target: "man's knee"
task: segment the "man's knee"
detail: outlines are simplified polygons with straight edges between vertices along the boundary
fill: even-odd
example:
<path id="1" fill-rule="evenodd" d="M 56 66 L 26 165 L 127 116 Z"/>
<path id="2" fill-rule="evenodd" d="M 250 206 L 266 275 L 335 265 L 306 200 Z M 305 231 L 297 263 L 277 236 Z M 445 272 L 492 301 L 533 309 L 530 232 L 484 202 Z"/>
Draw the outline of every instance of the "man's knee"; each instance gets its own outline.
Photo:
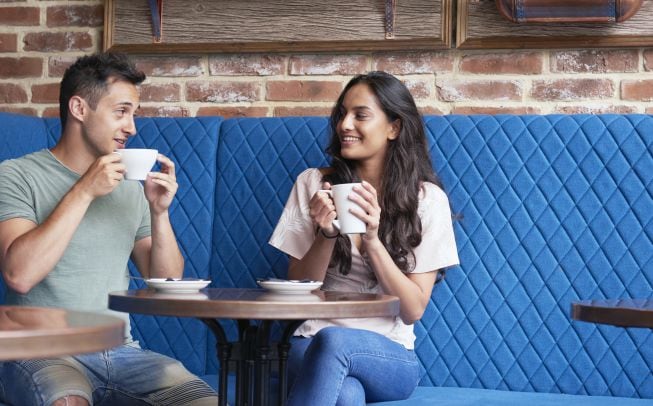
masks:
<path id="1" fill-rule="evenodd" d="M 71 396 L 66 396 L 57 400 L 53 404 L 53 406 L 90 406 L 86 399 L 80 396 L 70 395 Z"/>

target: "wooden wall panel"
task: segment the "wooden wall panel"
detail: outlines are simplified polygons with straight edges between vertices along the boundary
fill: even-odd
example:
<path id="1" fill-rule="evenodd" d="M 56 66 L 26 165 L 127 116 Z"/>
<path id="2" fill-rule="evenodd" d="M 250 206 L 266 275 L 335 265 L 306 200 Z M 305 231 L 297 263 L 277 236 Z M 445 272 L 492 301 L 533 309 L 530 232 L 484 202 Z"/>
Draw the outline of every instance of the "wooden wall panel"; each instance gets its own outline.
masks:
<path id="1" fill-rule="evenodd" d="M 646 46 L 653 45 L 653 0 L 645 0 L 637 13 L 627 21 L 619 23 L 531 23 L 519 24 L 513 23 L 501 16 L 495 5 L 495 0 L 457 0 L 457 47 L 464 49 L 493 48 L 544 48 Z"/>
<path id="2" fill-rule="evenodd" d="M 105 4 L 105 28 L 104 49 L 128 52 L 187 52 L 338 51 L 412 49 L 436 49 L 451 48 L 451 38 L 452 0 L 397 0 L 394 39 L 385 39 L 385 0 L 220 0 L 163 0 L 162 39 L 160 43 L 154 43 L 148 2 L 129 0 L 108 0 Z"/>

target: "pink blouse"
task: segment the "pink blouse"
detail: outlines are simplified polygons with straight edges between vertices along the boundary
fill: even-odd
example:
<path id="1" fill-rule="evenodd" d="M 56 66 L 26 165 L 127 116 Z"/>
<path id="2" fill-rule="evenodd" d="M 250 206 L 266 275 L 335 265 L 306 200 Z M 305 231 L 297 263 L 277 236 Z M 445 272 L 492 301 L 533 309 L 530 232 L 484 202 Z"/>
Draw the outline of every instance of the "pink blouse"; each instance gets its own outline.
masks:
<path id="1" fill-rule="evenodd" d="M 415 263 L 411 272 L 417 273 L 431 272 L 459 264 L 453 228 L 450 208 L 447 196 L 439 187 L 431 183 L 424 183 L 420 192 L 418 211 L 422 224 L 422 243 L 414 249 Z M 312 197 L 322 186 L 322 175 L 318 168 L 310 168 L 300 174 L 292 190 L 280 219 L 269 241 L 272 246 L 295 258 L 300 259 L 308 252 L 315 238 L 314 226 L 309 215 L 309 202 Z M 413 349 L 415 337 L 412 325 L 407 325 L 398 317 L 376 317 L 374 318 L 353 318 L 322 320 L 308 320 L 296 330 L 295 335 L 310 337 L 326 326 L 339 326 L 371 330 L 403 345 L 408 349 Z M 336 268 L 328 268 L 321 290 L 331 290 L 366 293 L 384 293 L 377 281 L 372 268 L 352 242 L 352 266 L 348 275 L 341 275 Z"/>

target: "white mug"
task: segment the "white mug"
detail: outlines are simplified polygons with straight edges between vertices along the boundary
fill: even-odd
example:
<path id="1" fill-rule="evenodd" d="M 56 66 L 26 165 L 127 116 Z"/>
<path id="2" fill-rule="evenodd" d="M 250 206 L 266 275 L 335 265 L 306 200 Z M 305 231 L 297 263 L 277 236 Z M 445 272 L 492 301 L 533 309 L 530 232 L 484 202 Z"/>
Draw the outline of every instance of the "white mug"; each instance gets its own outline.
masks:
<path id="1" fill-rule="evenodd" d="M 366 232 L 366 223 L 357 217 L 348 210 L 351 208 L 361 208 L 358 204 L 348 199 L 348 196 L 353 193 L 351 189 L 355 186 L 361 186 L 361 183 L 349 183 L 343 184 L 333 185 L 331 190 L 321 190 L 321 192 L 325 192 L 332 196 L 336 209 L 337 219 L 333 221 L 334 226 L 338 229 L 341 234 L 361 234 Z"/>
<path id="2" fill-rule="evenodd" d="M 158 155 L 158 151 L 155 149 L 142 149 L 131 148 L 127 149 L 122 149 L 114 151 L 121 156 L 121 161 L 126 167 L 125 179 L 130 180 L 146 180 L 147 175 L 154 165 Z"/>

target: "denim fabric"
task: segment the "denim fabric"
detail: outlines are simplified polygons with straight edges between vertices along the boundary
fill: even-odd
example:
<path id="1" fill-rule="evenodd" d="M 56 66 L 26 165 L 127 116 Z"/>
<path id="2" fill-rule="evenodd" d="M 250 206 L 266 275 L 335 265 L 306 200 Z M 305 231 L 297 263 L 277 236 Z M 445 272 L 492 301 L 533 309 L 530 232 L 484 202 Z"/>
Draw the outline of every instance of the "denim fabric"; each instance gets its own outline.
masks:
<path id="1" fill-rule="evenodd" d="M 4 401 L 13 405 L 22 406 L 50 405 L 54 401 L 67 395 L 76 395 L 84 398 L 92 405 L 214 405 L 218 403 L 215 392 L 203 381 L 186 370 L 180 362 L 160 354 L 139 348 L 134 344 L 122 346 L 103 352 L 53 359 L 17 361 L 0 363 L 0 379 L 6 388 Z"/>
<path id="2" fill-rule="evenodd" d="M 292 345 L 288 359 L 290 391 L 288 398 L 288 406 L 355 405 L 363 405 L 367 402 L 396 400 L 408 398 L 418 384 L 419 378 L 419 364 L 414 352 L 391 340 L 377 333 L 365 330 L 336 327 L 328 327 L 321 330 L 312 338 L 294 337 L 291 341 Z"/>

